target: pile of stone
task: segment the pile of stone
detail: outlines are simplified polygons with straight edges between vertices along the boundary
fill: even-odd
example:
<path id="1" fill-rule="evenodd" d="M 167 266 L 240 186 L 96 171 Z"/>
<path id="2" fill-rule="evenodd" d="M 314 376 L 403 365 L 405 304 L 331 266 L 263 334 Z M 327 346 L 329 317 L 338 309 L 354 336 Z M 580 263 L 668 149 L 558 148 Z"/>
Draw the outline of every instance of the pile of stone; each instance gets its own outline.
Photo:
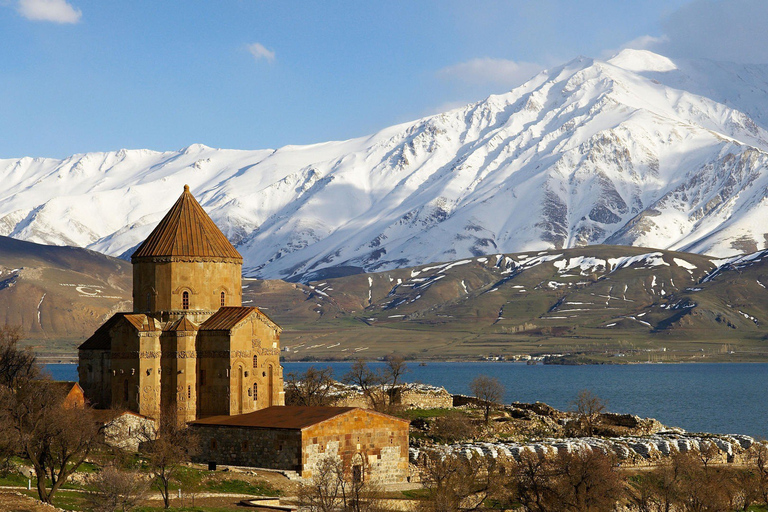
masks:
<path id="1" fill-rule="evenodd" d="M 610 438 L 589 437 L 562 439 L 543 439 L 538 441 L 525 443 L 505 442 L 476 442 L 434 446 L 427 449 L 412 447 L 410 451 L 410 461 L 417 465 L 428 451 L 438 451 L 446 455 L 451 454 L 470 459 L 476 456 L 504 457 L 518 460 L 525 451 L 542 456 L 555 456 L 562 451 L 569 453 L 581 450 L 598 450 L 604 453 L 612 453 L 625 465 L 639 465 L 657 462 L 674 453 L 702 449 L 708 446 L 715 446 L 719 452 L 718 462 L 734 462 L 755 443 L 754 438 L 743 435 L 718 435 L 685 433 L 681 431 L 667 431 L 648 436 L 629 436 Z"/>

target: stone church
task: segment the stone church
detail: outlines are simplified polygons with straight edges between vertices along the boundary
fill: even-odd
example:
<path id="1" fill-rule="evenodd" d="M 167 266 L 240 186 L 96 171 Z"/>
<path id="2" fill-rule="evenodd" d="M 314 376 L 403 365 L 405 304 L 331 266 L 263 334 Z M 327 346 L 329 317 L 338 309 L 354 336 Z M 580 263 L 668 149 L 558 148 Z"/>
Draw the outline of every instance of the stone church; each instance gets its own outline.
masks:
<path id="1" fill-rule="evenodd" d="M 119 407 L 157 419 L 163 410 L 177 414 L 179 421 L 191 421 L 205 417 L 248 413 L 274 405 L 284 405 L 283 380 L 279 346 L 280 327 L 256 307 L 243 307 L 241 279 L 242 258 L 185 186 L 184 192 L 154 230 L 132 255 L 133 273 L 133 312 L 116 313 L 79 347 L 79 382 L 90 402 L 97 408 Z"/>

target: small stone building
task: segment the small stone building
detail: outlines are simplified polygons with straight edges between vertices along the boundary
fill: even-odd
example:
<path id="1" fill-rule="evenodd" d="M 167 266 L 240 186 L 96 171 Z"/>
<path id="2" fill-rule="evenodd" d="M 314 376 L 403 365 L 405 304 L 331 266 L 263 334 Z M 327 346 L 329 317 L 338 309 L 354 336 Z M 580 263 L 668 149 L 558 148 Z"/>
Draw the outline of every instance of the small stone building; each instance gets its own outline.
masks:
<path id="1" fill-rule="evenodd" d="M 317 464 L 327 457 L 340 458 L 349 480 L 359 479 L 384 484 L 401 483 L 407 481 L 408 467 L 408 435 L 409 421 L 370 410 L 350 407 L 321 407 L 279 406 L 236 416 L 217 416 L 196 421 L 191 424 L 201 440 L 197 462 L 295 471 L 307 480 L 315 474 Z"/>
<path id="2" fill-rule="evenodd" d="M 242 307 L 242 257 L 218 228 L 185 186 L 181 196 L 148 237 L 131 256 L 133 267 L 133 312 L 116 313 L 79 347 L 79 381 L 89 402 L 101 410 L 116 407 L 157 419 L 162 411 L 173 411 L 181 422 L 217 415 L 236 415 L 284 403 L 283 382 L 279 343 L 280 327 L 256 307 Z"/>

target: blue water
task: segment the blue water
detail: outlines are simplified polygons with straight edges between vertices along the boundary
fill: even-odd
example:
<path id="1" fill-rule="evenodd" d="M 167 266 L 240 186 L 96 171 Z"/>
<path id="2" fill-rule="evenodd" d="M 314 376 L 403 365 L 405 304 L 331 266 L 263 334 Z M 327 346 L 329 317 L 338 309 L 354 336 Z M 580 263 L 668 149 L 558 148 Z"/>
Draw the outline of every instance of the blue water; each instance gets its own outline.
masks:
<path id="1" fill-rule="evenodd" d="M 766 396 L 766 383 L 768 376 L 768 364 L 758 363 L 734 364 L 659 364 L 571 366 L 529 365 L 518 363 L 427 363 L 425 367 L 411 362 L 404 380 L 443 386 L 450 392 L 469 394 L 469 382 L 480 373 L 498 378 L 506 389 L 505 401 L 545 402 L 559 409 L 566 409 L 581 389 L 588 389 L 608 402 L 608 411 L 655 418 L 669 426 L 678 426 L 692 432 L 736 433 L 768 438 L 768 400 Z M 352 363 L 283 363 L 285 373 L 305 371 L 309 366 L 323 367 L 330 366 L 338 379 L 348 371 Z M 77 380 L 76 365 L 47 365 L 48 369 L 56 380 Z"/>

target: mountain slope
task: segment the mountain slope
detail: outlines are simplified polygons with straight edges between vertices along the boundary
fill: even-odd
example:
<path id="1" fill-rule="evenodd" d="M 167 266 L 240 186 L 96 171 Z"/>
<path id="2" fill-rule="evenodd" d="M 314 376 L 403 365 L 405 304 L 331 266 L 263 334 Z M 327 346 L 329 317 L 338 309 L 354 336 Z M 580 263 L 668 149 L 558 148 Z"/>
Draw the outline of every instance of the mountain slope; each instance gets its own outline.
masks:
<path id="1" fill-rule="evenodd" d="M 303 284 L 274 280 L 244 280 L 244 305 L 257 305 L 283 326 L 282 346 L 290 348 L 287 358 L 324 358 L 375 357 L 396 351 L 416 357 L 446 358 L 497 354 L 575 352 L 596 355 L 621 351 L 669 349 L 665 357 L 679 361 L 706 350 L 706 355 L 758 361 L 768 357 L 768 304 L 764 299 L 768 282 L 768 251 L 722 260 L 694 254 L 618 246 L 594 246 L 562 250 L 484 256 L 369 274 L 359 274 Z M 131 266 L 123 261 L 83 249 L 39 245 L 0 236 L 0 322 L 24 327 L 25 337 L 43 353 L 69 353 L 114 312 L 131 310 Z M 719 354 L 725 347 L 737 355 Z M 648 358 L 643 351 L 633 357 Z"/>
<path id="2" fill-rule="evenodd" d="M 607 61 L 582 58 L 542 73 L 512 91 L 463 108 L 386 129 L 372 136 L 346 141 L 259 151 L 215 150 L 198 144 L 177 152 L 125 151 L 76 155 L 63 160 L 22 158 L 0 161 L 4 191 L 0 199 L 0 234 L 41 243 L 77 245 L 115 256 L 126 255 L 145 238 L 186 183 L 245 258 L 247 276 L 301 280 L 402 267 L 493 253 L 566 248 L 603 243 L 656 247 L 725 256 L 765 249 L 768 230 L 763 224 L 768 193 L 766 107 L 759 93 L 766 88 L 768 74 L 763 68 L 675 61 L 651 53 L 628 50 Z"/>
<path id="3" fill-rule="evenodd" d="M 277 281 L 246 281 L 244 300 L 263 309 L 285 327 L 283 346 L 289 348 L 288 358 L 341 358 L 382 356 L 395 350 L 412 357 L 450 357 L 574 352 L 603 357 L 626 351 L 634 361 L 662 353 L 666 360 L 685 360 L 715 357 L 719 360 L 761 360 L 768 357 L 768 307 L 764 300 L 768 283 L 768 250 L 740 258 L 720 260 L 694 254 L 616 246 L 593 246 L 555 251 L 492 255 L 403 269 L 329 279 L 304 285 Z"/>
<path id="4" fill-rule="evenodd" d="M 130 264 L 92 251 L 76 248 L 39 245 L 6 237 L 0 237 L 0 324 L 21 326 L 26 340 L 45 352 L 71 352 L 75 346 L 91 335 L 97 326 L 116 311 L 131 309 L 131 273 Z"/>

